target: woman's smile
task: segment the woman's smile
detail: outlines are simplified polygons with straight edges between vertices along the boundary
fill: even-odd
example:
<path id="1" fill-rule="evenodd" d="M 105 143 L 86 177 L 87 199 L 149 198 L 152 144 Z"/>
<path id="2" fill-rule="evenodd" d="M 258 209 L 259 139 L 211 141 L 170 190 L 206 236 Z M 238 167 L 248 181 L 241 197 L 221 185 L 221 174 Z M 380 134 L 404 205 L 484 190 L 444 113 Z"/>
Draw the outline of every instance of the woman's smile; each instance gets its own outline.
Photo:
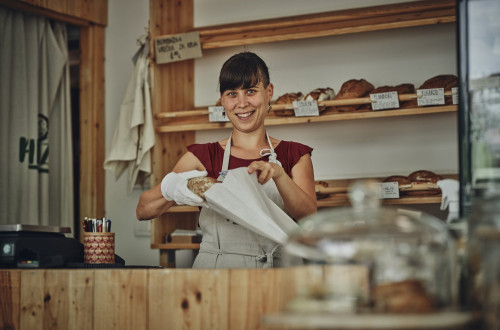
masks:
<path id="1" fill-rule="evenodd" d="M 242 120 L 246 120 L 252 115 L 255 113 L 255 110 L 253 110 L 248 112 L 242 113 L 235 113 L 235 114 L 238 118 Z"/>

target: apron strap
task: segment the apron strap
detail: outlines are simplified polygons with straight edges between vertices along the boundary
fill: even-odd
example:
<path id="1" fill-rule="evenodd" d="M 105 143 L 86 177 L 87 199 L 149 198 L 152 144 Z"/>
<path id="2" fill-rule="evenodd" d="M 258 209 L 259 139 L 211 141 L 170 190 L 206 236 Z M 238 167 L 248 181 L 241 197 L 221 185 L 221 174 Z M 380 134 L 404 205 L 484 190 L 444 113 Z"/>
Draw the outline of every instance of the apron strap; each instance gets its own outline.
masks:
<path id="1" fill-rule="evenodd" d="M 274 268 L 274 258 L 280 257 L 280 250 L 281 244 L 276 244 L 271 251 L 264 254 L 259 255 L 236 252 L 225 251 L 218 249 L 214 249 L 200 248 L 200 252 L 219 255 L 229 254 L 246 256 L 253 257 L 260 262 L 264 262 L 263 268 Z"/>
<path id="2" fill-rule="evenodd" d="M 232 133 L 231 133 L 226 144 L 226 147 L 224 151 L 222 168 L 216 181 L 223 181 L 227 173 L 229 166 L 230 152 L 232 136 Z M 266 136 L 269 146 L 269 148 L 262 149 L 260 152 L 261 157 L 269 156 L 269 162 L 275 163 L 280 166 L 282 166 L 281 162 L 277 159 L 277 155 L 274 149 L 270 140 L 269 136 L 266 130 Z"/>

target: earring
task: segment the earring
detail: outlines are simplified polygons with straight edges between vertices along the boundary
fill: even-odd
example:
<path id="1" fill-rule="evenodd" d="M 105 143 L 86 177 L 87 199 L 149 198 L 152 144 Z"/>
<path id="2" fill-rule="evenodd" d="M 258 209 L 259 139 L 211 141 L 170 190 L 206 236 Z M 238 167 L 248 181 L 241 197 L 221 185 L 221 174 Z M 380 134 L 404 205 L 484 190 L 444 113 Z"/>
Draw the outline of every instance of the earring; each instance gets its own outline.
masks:
<path id="1" fill-rule="evenodd" d="M 268 110 L 268 114 L 272 109 L 272 107 L 269 101 Z"/>
<path id="2" fill-rule="evenodd" d="M 225 109 L 222 113 L 222 114 L 225 118 L 226 114 Z"/>

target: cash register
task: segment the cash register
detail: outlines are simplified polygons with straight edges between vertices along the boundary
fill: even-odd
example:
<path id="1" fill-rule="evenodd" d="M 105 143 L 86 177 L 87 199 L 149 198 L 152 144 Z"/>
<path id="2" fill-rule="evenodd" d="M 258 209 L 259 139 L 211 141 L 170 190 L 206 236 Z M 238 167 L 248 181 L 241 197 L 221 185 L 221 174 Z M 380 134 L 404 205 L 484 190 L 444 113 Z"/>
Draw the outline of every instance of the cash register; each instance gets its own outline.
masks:
<path id="1" fill-rule="evenodd" d="M 65 234 L 71 233 L 71 228 L 67 227 L 48 226 L 21 224 L 9 224 L 7 225 L 0 225 L 0 268 L 52 268 L 65 267 L 69 264 L 74 263 L 83 263 L 84 247 L 76 238 L 66 237 Z"/>

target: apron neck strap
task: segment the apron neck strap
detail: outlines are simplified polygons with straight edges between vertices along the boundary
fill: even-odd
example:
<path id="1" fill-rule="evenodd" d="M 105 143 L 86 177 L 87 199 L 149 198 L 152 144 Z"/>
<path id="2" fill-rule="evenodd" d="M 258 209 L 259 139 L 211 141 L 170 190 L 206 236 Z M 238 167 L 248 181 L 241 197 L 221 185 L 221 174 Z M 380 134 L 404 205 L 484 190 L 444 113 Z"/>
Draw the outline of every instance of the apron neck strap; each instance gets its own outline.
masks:
<path id="1" fill-rule="evenodd" d="M 232 132 L 229 137 L 224 151 L 222 168 L 216 181 L 223 181 L 227 173 L 229 166 L 230 153 L 232 138 Z M 261 157 L 269 156 L 269 162 L 275 163 L 282 166 L 279 160 L 277 160 L 277 155 L 275 152 L 269 137 L 266 130 L 266 136 L 269 146 L 269 148 L 262 149 L 260 152 Z"/>

